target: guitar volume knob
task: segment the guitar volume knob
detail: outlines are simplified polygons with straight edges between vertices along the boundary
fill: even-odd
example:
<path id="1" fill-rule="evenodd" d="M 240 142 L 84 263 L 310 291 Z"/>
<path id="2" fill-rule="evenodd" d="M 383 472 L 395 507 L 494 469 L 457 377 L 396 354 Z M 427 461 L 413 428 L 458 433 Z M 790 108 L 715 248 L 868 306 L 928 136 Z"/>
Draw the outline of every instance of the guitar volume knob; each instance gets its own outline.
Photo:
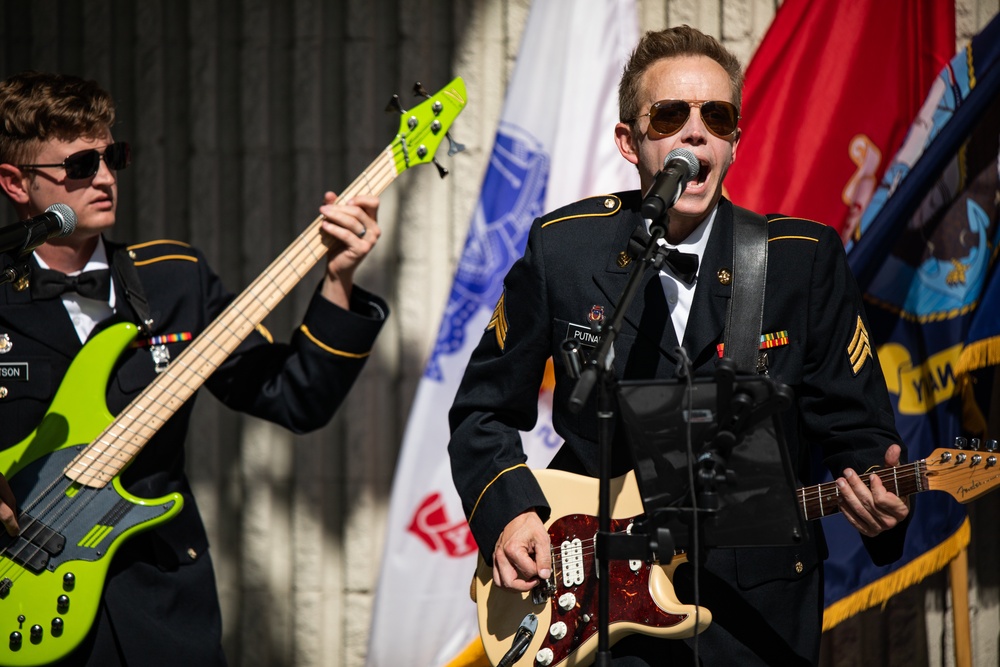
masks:
<path id="1" fill-rule="evenodd" d="M 566 636 L 568 629 L 565 622 L 560 621 L 551 625 L 549 631 L 550 636 L 555 640 L 560 640 Z"/>
<path id="2" fill-rule="evenodd" d="M 535 659 L 538 665 L 546 666 L 550 665 L 554 658 L 554 654 L 552 650 L 548 648 L 541 648 L 536 654 Z"/>
<path id="3" fill-rule="evenodd" d="M 571 611 L 576 605 L 576 599 L 574 593 L 568 592 L 560 596 L 558 600 L 559 607 L 564 611 Z"/>

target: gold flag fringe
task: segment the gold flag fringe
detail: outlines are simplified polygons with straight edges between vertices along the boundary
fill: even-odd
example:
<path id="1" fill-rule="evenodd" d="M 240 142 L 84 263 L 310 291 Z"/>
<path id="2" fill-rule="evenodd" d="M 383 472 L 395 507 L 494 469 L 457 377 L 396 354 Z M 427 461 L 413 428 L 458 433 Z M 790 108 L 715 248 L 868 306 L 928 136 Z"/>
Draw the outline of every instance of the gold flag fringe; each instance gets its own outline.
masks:
<path id="1" fill-rule="evenodd" d="M 969 544 L 971 534 L 970 521 L 966 517 L 956 532 L 939 545 L 913 560 L 901 568 L 825 608 L 822 628 L 824 632 L 853 616 L 872 607 L 886 603 L 890 597 L 919 582 L 928 576 L 941 570 L 956 557 Z"/>
<path id="2" fill-rule="evenodd" d="M 445 667 L 491 667 L 490 663 L 486 655 L 484 647 L 480 638 L 476 637 L 456 656 L 450 661 L 449 661 Z"/>
<path id="3" fill-rule="evenodd" d="M 963 348 L 954 371 L 956 377 L 987 367 L 1000 365 L 1000 337 L 994 337 L 977 341 Z"/>

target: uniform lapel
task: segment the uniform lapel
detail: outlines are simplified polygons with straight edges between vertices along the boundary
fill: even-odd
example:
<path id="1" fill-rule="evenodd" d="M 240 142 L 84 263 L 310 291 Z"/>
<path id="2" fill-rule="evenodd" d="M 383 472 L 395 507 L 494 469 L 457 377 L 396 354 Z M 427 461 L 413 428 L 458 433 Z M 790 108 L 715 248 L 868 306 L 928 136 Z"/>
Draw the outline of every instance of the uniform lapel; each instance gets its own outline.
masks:
<path id="1" fill-rule="evenodd" d="M 641 364 L 630 357 L 629 368 L 639 365 L 654 370 L 660 362 L 649 355 L 665 357 L 672 364 L 676 363 L 676 356 L 673 352 L 678 343 L 669 315 L 659 278 L 656 272 L 646 269 L 635 296 L 626 313 L 622 327 L 622 333 L 635 337 L 638 357 L 646 360 Z M 622 252 L 631 253 L 632 257 L 640 256 L 647 246 L 650 239 L 641 216 L 633 207 L 623 213 L 611 250 L 608 255 L 604 269 L 594 274 L 595 282 L 606 298 L 616 309 L 626 287 L 631 272 L 637 264 L 632 258 L 627 263 L 622 260 Z M 629 356 L 633 350 L 620 342 L 616 347 L 616 356 Z M 634 378 L 631 370 L 627 375 Z"/>
<path id="2" fill-rule="evenodd" d="M 68 358 L 74 357 L 82 347 L 81 343 L 70 318 L 61 300 L 57 298 L 36 301 L 31 297 L 30 288 L 18 289 L 12 283 L 0 287 L 0 299 L 3 303 L 0 319 L 11 331 L 12 342 L 16 343 L 15 335 L 22 335 L 50 348 L 57 353 Z M 38 265 L 32 256 L 29 260 L 29 264 L 34 270 Z"/>
<path id="3" fill-rule="evenodd" d="M 731 284 L 720 278 L 721 271 L 728 271 L 729 276 L 737 278 L 733 271 L 733 206 L 725 199 L 721 198 L 711 235 L 699 268 L 696 289 L 684 337 L 684 345 L 695 367 L 703 365 L 716 354 L 715 345 L 722 340 L 727 312 L 732 290 Z"/>

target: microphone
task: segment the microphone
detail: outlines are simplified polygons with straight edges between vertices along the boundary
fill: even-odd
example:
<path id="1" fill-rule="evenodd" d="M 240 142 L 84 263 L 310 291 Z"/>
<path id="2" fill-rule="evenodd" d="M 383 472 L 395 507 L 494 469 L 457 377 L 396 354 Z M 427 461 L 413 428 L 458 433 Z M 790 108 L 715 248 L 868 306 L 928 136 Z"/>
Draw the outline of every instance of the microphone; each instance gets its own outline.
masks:
<path id="1" fill-rule="evenodd" d="M 660 225 L 665 228 L 665 224 L 661 224 L 661 219 L 669 208 L 673 206 L 682 194 L 688 182 L 696 178 L 700 170 L 699 162 L 691 151 L 682 148 L 678 148 L 673 150 L 666 156 L 662 170 L 656 174 L 653 184 L 645 194 L 641 207 L 643 217 L 650 220 L 652 225 Z"/>
<path id="2" fill-rule="evenodd" d="M 68 205 L 57 203 L 47 208 L 46 212 L 32 218 L 0 228 L 0 252 L 8 252 L 13 251 L 20 256 L 25 255 L 49 239 L 59 236 L 67 236 L 73 232 L 77 223 L 77 217 L 75 213 Z"/>

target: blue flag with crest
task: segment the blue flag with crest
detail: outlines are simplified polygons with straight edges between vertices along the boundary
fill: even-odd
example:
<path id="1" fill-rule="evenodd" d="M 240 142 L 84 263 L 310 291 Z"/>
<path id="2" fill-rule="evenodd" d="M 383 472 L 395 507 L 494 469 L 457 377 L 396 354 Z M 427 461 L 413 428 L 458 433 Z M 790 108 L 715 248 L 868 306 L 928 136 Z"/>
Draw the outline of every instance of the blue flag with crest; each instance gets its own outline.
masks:
<path id="1" fill-rule="evenodd" d="M 912 461 L 930 457 L 936 448 L 952 448 L 955 436 L 985 438 L 985 419 L 974 394 L 986 387 L 975 372 L 1000 363 L 1000 277 L 996 276 L 996 250 L 998 239 L 1000 112 L 1000 18 L 996 18 L 942 69 L 848 245 L 848 258 L 864 296 L 871 328 L 896 414 L 897 427 Z M 827 563 L 825 629 L 880 602 L 947 565 L 969 542 L 970 534 L 961 487 L 950 492 L 915 495 L 903 559 L 887 567 L 872 566 L 855 531 L 841 517 L 824 525 L 832 553 Z"/>

